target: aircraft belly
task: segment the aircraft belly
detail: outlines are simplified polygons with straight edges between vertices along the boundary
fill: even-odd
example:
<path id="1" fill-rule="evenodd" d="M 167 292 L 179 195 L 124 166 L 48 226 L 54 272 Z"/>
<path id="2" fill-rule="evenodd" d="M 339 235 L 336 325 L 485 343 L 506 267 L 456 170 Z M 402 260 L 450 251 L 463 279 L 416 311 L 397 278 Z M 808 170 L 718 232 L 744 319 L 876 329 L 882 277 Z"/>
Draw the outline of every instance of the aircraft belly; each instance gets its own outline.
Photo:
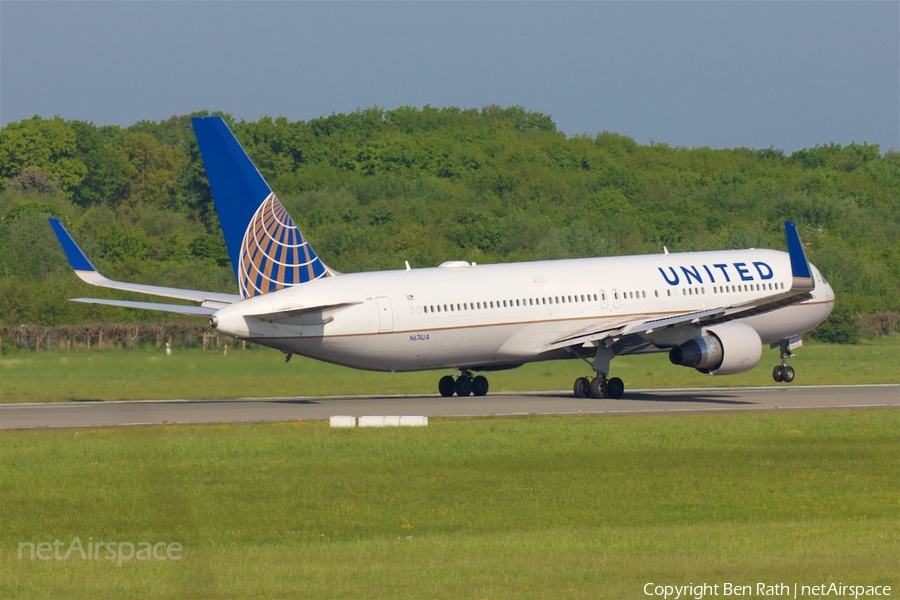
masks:
<path id="1" fill-rule="evenodd" d="M 474 327 L 458 329 L 450 329 L 438 331 L 434 350 L 430 358 L 424 366 L 428 368 L 453 367 L 478 364 L 492 364 L 496 362 L 496 356 L 500 348 L 504 343 L 520 326 L 516 325 L 500 325 L 484 327 Z"/>
<path id="2" fill-rule="evenodd" d="M 558 321 L 536 322 L 523 325 L 505 339 L 497 354 L 497 360 L 506 363 L 533 360 L 538 356 L 538 349 L 560 337 L 561 327 Z"/>
<path id="3" fill-rule="evenodd" d="M 558 336 L 558 329 L 541 324 L 529 325 L 512 324 L 506 325 L 412 332 L 408 331 L 362 335 L 253 339 L 254 342 L 277 348 L 283 351 L 357 368 L 381 371 L 410 371 L 473 365 L 507 364 L 515 361 L 533 360 L 538 357 L 537 348 L 553 336 Z"/>

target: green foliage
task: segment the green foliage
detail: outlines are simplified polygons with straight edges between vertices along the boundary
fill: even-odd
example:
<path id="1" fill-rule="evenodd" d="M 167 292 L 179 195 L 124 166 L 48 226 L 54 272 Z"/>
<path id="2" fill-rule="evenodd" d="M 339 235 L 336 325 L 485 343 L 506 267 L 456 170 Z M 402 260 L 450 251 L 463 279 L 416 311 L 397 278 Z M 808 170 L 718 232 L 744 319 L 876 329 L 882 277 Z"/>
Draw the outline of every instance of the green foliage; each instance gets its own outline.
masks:
<path id="1" fill-rule="evenodd" d="M 7 189 L 12 192 L 21 194 L 32 193 L 40 195 L 52 195 L 59 191 L 59 185 L 46 173 L 37 167 L 33 166 L 28 166 L 18 173 L 10 182 L 7 186 Z"/>
<path id="2" fill-rule="evenodd" d="M 813 338 L 827 343 L 844 344 L 854 344 L 858 342 L 861 334 L 861 326 L 859 316 L 852 313 L 843 303 L 838 302 L 827 320 L 816 328 L 813 333 Z"/>
<path id="3" fill-rule="evenodd" d="M 14 430 L 0 436 L 0 491 L 4 500 L 4 526 L 0 531 L 0 594 L 5 598 L 225 598 L 486 598 L 547 599 L 641 598 L 647 583 L 667 585 L 778 582 L 897 586 L 898 468 L 896 408 L 843 411 L 755 411 L 738 414 L 530 417 L 431 420 L 427 428 L 329 429 L 325 423 L 301 422 Z M 60 542 L 62 554 L 76 535 L 81 542 L 176 542 L 184 546 L 179 560 L 129 560 L 120 567 L 104 557 L 86 560 L 74 552 L 64 560 L 35 560 L 19 545 Z"/>
<path id="4" fill-rule="evenodd" d="M 144 338 L 144 346 L 132 347 L 120 341 L 114 350 L 115 336 L 104 337 L 105 349 L 97 349 L 99 327 L 91 327 L 93 342 L 90 350 L 85 349 L 88 328 L 75 335 L 64 328 L 45 334 L 44 343 L 37 352 L 39 333 L 32 331 L 31 350 L 17 349 L 12 331 L 3 338 L 0 359 L 0 402 L 55 402 L 90 399 L 99 400 L 192 399 L 267 396 L 279 397 L 355 395 L 364 390 L 377 390 L 379 394 L 434 394 L 438 377 L 432 370 L 398 374 L 357 370 L 295 355 L 287 365 L 279 351 L 248 345 L 246 351 L 227 338 L 220 339 L 216 350 L 201 350 L 199 336 L 193 338 L 195 348 L 189 348 L 192 337 L 175 337 L 171 361 L 152 338 Z M 896 384 L 900 379 L 897 357 L 900 353 L 900 334 L 866 339 L 853 346 L 807 341 L 790 363 L 798 373 L 794 385 Z M 615 359 L 614 370 L 630 390 L 642 389 L 782 386 L 772 380 L 772 367 L 779 362 L 779 348 L 765 348 L 758 366 L 744 373 L 726 376 L 706 376 L 693 369 L 673 367 L 666 353 L 623 356 Z M 571 394 L 571 383 L 586 372 L 582 361 L 565 360 L 527 364 L 517 369 L 489 374 L 492 391 L 553 391 Z M 95 325 L 101 316 L 96 305 L 63 302 L 53 305 L 30 295 L 30 288 L 11 278 L 0 279 L 0 294 L 13 294 L 6 305 L 18 319 L 10 329 L 30 322 L 33 301 L 40 301 L 39 311 L 56 310 L 51 325 L 67 325 L 65 311 L 78 310 L 77 316 Z M 136 322 L 140 312 L 122 308 L 113 314 L 115 324 Z M 78 294 L 75 283 L 54 283 L 71 296 Z M 177 324 L 159 323 L 160 327 L 170 330 Z M 68 334 L 71 351 L 65 351 L 65 339 Z M 190 327 L 203 327 L 203 323 L 195 320 Z M 140 324 L 154 329 L 158 322 Z M 231 345 L 227 354 L 222 352 L 225 344 Z"/>
<path id="5" fill-rule="evenodd" d="M 70 197 L 87 174 L 87 168 L 77 153 L 75 128 L 58 117 L 48 120 L 36 116 L 31 119 L 10 123 L 0 130 L 0 186 L 5 187 L 18 175 L 28 167 L 35 167 L 49 174 L 54 182 Z"/>
<path id="6" fill-rule="evenodd" d="M 841 302 L 854 314 L 900 310 L 900 155 L 869 144 L 823 145 L 785 155 L 779 150 L 672 148 L 664 144 L 639 145 L 632 138 L 611 132 L 569 138 L 558 132 L 550 116 L 515 106 L 472 109 L 403 106 L 392 110 L 375 107 L 303 121 L 264 117 L 253 123 L 222 115 L 325 262 L 344 272 L 401 267 L 405 259 L 418 268 L 457 258 L 483 262 L 656 252 L 666 245 L 671 252 L 744 247 L 782 247 L 782 220 L 796 220 L 809 255 L 835 287 Z M 53 265 L 64 260 L 48 231 L 41 237 L 42 217 L 62 216 L 96 265 L 115 277 L 136 276 L 143 281 L 190 287 L 213 281 L 216 288 L 233 291 L 229 262 L 188 114 L 158 122 L 142 121 L 128 128 L 36 117 L 7 125 L 0 132 L 0 277 L 15 277 L 37 297 L 63 292 L 46 287 L 46 274 L 68 278 Z M 61 313 L 77 320 L 79 314 L 67 309 Z"/>

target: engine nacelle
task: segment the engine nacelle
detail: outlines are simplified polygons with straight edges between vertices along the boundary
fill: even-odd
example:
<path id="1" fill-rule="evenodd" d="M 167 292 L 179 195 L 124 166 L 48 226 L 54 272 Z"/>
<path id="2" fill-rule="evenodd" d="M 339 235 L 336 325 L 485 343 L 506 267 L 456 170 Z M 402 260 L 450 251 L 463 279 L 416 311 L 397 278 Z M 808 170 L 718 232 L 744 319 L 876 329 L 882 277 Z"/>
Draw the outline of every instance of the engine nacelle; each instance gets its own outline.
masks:
<path id="1" fill-rule="evenodd" d="M 761 340 L 757 332 L 749 326 L 737 323 L 725 323 L 704 329 L 701 336 L 671 349 L 669 356 L 673 364 L 696 368 L 700 372 L 719 375 L 732 374 L 748 371 L 757 365 L 761 356 L 762 347 Z"/>

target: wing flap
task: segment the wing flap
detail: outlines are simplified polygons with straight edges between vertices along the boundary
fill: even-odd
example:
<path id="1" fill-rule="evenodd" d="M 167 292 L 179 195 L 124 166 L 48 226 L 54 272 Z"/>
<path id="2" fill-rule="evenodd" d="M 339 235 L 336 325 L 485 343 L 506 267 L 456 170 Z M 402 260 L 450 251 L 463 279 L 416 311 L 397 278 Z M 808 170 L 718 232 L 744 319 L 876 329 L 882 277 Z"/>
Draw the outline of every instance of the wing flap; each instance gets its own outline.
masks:
<path id="1" fill-rule="evenodd" d="M 70 301 L 92 304 L 96 304 L 157 311 L 167 312 L 192 316 L 211 316 L 215 313 L 217 309 L 210 307 L 187 305 L 182 305 L 134 301 L 91 298 L 74 298 Z"/>

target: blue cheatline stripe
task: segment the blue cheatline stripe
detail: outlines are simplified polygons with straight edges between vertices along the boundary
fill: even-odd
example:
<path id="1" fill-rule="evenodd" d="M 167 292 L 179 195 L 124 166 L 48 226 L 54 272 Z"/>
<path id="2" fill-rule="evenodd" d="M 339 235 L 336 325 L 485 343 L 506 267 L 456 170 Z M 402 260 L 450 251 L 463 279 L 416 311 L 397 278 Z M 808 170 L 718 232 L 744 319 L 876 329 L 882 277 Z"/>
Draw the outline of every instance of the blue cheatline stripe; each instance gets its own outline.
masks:
<path id="1" fill-rule="evenodd" d="M 96 271 L 95 267 L 93 266 L 58 219 L 54 218 L 48 218 L 49 222 L 73 269 L 77 271 Z"/>
<path id="2" fill-rule="evenodd" d="M 786 239 L 793 277 L 798 278 L 811 278 L 812 276 L 807 259 L 800 240 L 796 225 L 790 221 L 785 221 L 785 227 Z"/>

